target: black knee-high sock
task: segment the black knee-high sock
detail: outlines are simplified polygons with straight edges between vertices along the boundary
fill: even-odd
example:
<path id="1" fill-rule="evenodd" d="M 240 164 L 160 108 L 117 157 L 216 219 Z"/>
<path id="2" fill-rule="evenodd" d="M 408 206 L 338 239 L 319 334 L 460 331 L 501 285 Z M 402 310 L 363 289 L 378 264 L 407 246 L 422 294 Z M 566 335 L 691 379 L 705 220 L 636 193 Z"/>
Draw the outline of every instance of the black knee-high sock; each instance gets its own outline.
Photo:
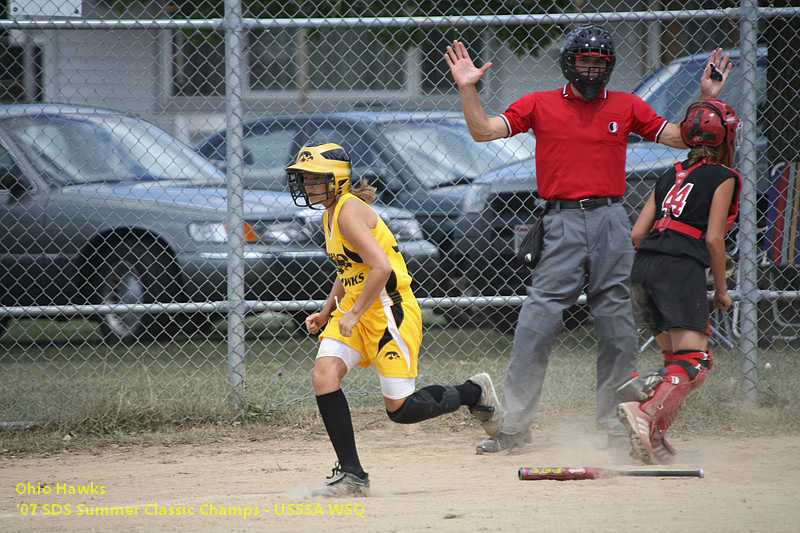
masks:
<path id="1" fill-rule="evenodd" d="M 330 393 L 324 394 L 316 397 L 318 408 L 340 464 L 342 470 L 355 474 L 360 477 L 364 476 L 364 471 L 360 463 L 356 447 L 353 425 L 348 403 L 341 389 Z"/>

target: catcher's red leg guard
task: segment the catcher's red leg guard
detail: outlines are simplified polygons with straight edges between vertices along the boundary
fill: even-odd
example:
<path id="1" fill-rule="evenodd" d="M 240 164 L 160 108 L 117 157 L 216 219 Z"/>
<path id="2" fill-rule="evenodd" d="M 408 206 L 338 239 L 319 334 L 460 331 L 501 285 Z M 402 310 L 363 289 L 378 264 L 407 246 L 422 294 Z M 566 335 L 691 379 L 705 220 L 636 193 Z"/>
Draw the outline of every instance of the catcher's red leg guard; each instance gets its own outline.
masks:
<path id="1" fill-rule="evenodd" d="M 679 352 L 672 356 L 667 367 L 668 372 L 663 381 L 654 388 L 650 397 L 641 403 L 631 402 L 620 404 L 617 417 L 628 427 L 632 445 L 632 454 L 646 464 L 670 463 L 676 451 L 663 437 L 677 418 L 683 406 L 686 396 L 705 381 L 708 370 L 704 364 L 708 359 L 706 352 L 693 352 Z"/>

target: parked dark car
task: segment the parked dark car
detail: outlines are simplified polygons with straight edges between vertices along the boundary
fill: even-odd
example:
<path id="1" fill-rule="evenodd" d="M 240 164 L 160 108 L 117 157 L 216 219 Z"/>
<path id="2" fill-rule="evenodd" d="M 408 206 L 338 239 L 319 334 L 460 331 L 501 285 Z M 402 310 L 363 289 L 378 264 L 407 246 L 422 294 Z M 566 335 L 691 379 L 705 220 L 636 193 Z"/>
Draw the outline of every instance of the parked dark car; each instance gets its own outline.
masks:
<path id="1" fill-rule="evenodd" d="M 57 105 L 0 106 L 0 303 L 4 306 L 44 306 L 97 304 L 224 301 L 227 297 L 227 195 L 225 175 L 212 163 L 155 126 L 136 118 L 103 109 Z M 325 298 L 336 270 L 325 254 L 319 213 L 295 207 L 288 192 L 245 190 L 243 203 L 245 226 L 245 298 L 249 300 L 296 300 Z M 128 342 L 182 328 L 190 330 L 199 322 L 199 315 L 178 315 L 128 312 L 98 316 L 106 340 Z M 420 226 L 411 214 L 396 208 L 377 206 L 376 210 L 394 232 L 414 278 L 422 285 L 438 260 L 437 247 L 423 239 Z"/>
<path id="2" fill-rule="evenodd" d="M 263 118 L 247 121 L 244 126 L 244 182 L 246 187 L 286 190 L 284 167 L 304 144 L 315 142 L 335 142 L 345 147 L 352 158 L 355 180 L 364 175 L 379 189 L 379 202 L 412 211 L 422 226 L 425 237 L 440 247 L 441 255 L 437 271 L 431 275 L 441 280 L 438 290 L 420 292 L 418 296 L 443 295 L 453 290 L 460 275 L 456 269 L 460 251 L 453 246 L 452 235 L 456 220 L 461 217 L 465 195 L 471 190 L 469 185 L 487 172 L 532 157 L 534 139 L 521 137 L 479 144 L 472 141 L 461 113 L 432 111 L 428 112 L 357 112 L 317 114 Z M 198 152 L 222 166 L 226 156 L 226 133 L 223 129 L 194 147 Z"/>
<path id="3" fill-rule="evenodd" d="M 513 254 L 534 214 L 543 207 L 543 202 L 538 198 L 534 160 L 528 160 L 487 174 L 475 180 L 465 198 L 463 216 L 457 221 L 454 233 L 455 246 L 465 253 L 460 269 L 465 275 L 462 281 L 465 295 L 501 296 L 524 295 L 532 270 L 520 265 Z M 633 92 L 650 104 L 659 115 L 673 122 L 680 122 L 689 104 L 697 98 L 699 77 L 710 55 L 701 54 L 677 59 L 663 67 L 641 83 Z M 687 151 L 645 141 L 636 135 L 631 135 L 627 148 L 625 204 L 632 224 L 647 200 L 656 180 L 676 162 L 685 159 Z M 742 107 L 742 68 L 737 68 L 739 53 L 736 49 L 730 53 L 734 68 L 720 97 L 738 110 Z M 768 190 L 768 175 L 765 138 L 759 116 L 757 180 L 759 193 L 763 195 Z M 759 110 L 766 97 L 766 49 L 759 49 L 757 78 Z M 514 325 L 517 308 L 510 306 L 492 309 L 492 322 L 508 329 Z"/>

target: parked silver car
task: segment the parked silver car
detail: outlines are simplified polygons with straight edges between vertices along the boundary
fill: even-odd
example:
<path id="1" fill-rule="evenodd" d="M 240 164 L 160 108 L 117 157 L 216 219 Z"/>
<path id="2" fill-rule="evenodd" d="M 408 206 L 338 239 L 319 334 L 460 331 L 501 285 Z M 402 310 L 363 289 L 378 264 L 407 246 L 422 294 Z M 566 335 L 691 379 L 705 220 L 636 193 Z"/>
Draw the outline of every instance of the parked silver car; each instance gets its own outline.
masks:
<path id="1" fill-rule="evenodd" d="M 0 108 L 0 305 L 9 307 L 97 304 L 222 301 L 227 298 L 228 227 L 225 175 L 209 161 L 152 124 L 116 112 L 93 108 L 58 105 L 16 105 Z M 298 300 L 326 298 L 335 270 L 325 254 L 319 214 L 295 207 L 288 192 L 244 190 L 245 282 L 247 300 Z M 106 341 L 129 342 L 194 328 L 206 318 L 195 314 L 129 313 L 98 315 Z M 437 261 L 437 247 L 422 238 L 422 229 L 411 213 L 399 209 L 377 206 L 378 213 L 394 231 L 411 273 L 420 284 Z M 0 331 L 8 316 L 0 315 Z"/>

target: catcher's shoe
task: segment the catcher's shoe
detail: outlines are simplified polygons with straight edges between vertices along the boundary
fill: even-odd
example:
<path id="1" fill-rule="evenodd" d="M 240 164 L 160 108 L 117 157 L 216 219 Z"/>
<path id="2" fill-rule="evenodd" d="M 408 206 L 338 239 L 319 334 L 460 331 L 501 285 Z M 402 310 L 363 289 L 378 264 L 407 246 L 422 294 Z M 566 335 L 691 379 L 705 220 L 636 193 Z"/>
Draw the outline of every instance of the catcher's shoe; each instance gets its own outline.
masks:
<path id="1" fill-rule="evenodd" d="M 619 405 L 617 412 L 618 417 L 623 424 L 627 427 L 629 432 L 631 445 L 631 455 L 646 464 L 657 464 L 658 460 L 655 454 L 651 440 L 651 436 L 654 432 L 653 418 L 641 410 L 639 402 L 627 402 Z"/>
<path id="2" fill-rule="evenodd" d="M 326 486 L 312 491 L 311 496 L 316 497 L 336 498 L 341 497 L 365 497 L 369 496 L 370 488 L 370 481 L 367 473 L 365 473 L 363 478 L 359 477 L 352 473 L 341 471 L 338 462 L 332 470 L 332 474 L 326 478 Z"/>
<path id="3" fill-rule="evenodd" d="M 668 443 L 666 439 L 657 432 L 651 442 L 652 444 L 654 454 L 660 464 L 669 464 L 673 462 L 677 452 L 673 446 Z"/>
<path id="4" fill-rule="evenodd" d="M 484 440 L 478 443 L 476 450 L 476 454 L 496 453 L 504 450 L 511 451 L 523 445 L 533 443 L 533 438 L 530 429 L 516 434 L 512 434 L 500 433 L 496 436 Z"/>
<path id="5" fill-rule="evenodd" d="M 491 438 L 500 434 L 502 428 L 503 416 L 501 405 L 496 393 L 490 376 L 486 373 L 482 373 L 472 377 L 468 380 L 481 388 L 482 392 L 478 404 L 470 407 L 469 409 L 476 419 L 480 421 L 484 429 Z"/>

